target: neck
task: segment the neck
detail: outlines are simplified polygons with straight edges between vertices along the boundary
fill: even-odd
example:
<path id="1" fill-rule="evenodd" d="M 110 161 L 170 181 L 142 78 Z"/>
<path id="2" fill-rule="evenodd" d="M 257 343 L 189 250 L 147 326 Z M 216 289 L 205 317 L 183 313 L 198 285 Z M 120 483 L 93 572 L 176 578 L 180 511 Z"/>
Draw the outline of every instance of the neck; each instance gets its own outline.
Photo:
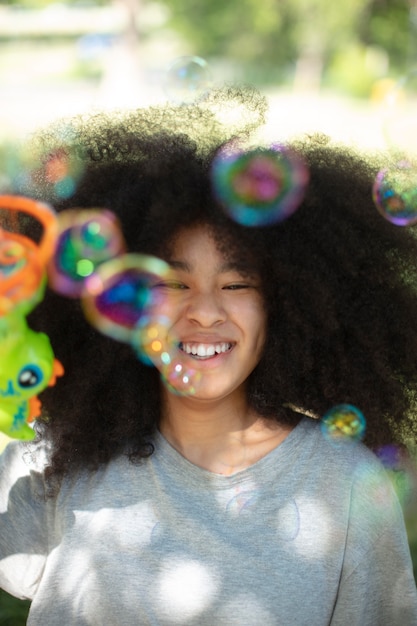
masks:
<path id="1" fill-rule="evenodd" d="M 160 426 L 161 433 L 180 454 L 196 465 L 218 474 L 230 475 L 251 465 L 278 445 L 291 432 L 291 427 L 280 425 L 273 421 L 264 419 L 248 407 L 246 399 L 228 399 L 213 403 L 206 404 L 191 397 L 175 396 L 166 392 L 163 415 Z"/>

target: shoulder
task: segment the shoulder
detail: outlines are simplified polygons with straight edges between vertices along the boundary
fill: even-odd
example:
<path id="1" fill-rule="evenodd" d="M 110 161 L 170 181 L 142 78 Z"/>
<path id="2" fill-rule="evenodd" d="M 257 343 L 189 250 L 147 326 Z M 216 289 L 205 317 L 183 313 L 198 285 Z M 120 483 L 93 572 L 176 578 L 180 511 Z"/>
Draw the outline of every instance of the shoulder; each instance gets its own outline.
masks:
<path id="1" fill-rule="evenodd" d="M 376 454 L 361 442 L 350 439 L 333 440 L 324 434 L 318 421 L 308 418 L 304 418 L 294 431 L 300 451 L 300 464 L 306 472 L 310 472 L 326 492 L 344 493 L 350 498 L 352 507 L 359 507 L 368 508 L 372 506 L 382 510 L 389 507 L 396 516 L 401 514 L 398 501 L 392 483 L 384 466 Z"/>
<path id="2" fill-rule="evenodd" d="M 50 451 L 50 445 L 43 439 L 30 442 L 17 440 L 11 440 L 6 446 L 4 450 L 0 455 L 0 467 L 12 467 L 17 471 L 28 474 L 32 471 L 42 472 L 47 467 Z"/>
<path id="3" fill-rule="evenodd" d="M 0 509 L 7 508 L 7 503 L 11 490 L 16 491 L 22 489 L 26 491 L 31 491 L 39 495 L 44 491 L 44 471 L 48 464 L 49 452 L 49 446 L 44 442 L 25 442 L 16 440 L 9 442 L 0 457 Z"/>
<path id="4" fill-rule="evenodd" d="M 317 462 L 322 466 L 332 466 L 336 465 L 342 471 L 347 471 L 351 474 L 365 465 L 370 467 L 375 471 L 384 471 L 383 465 L 374 452 L 367 447 L 360 441 L 349 437 L 341 438 L 333 438 L 327 435 L 322 428 L 320 420 L 307 417 L 303 417 L 293 432 L 295 437 L 306 451 L 306 457 Z"/>

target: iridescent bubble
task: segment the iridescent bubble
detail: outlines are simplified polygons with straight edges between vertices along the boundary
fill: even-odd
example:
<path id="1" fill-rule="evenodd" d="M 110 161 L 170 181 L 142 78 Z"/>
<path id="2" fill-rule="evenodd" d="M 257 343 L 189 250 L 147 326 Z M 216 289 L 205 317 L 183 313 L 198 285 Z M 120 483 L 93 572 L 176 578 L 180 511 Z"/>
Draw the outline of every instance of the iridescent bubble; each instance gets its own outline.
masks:
<path id="1" fill-rule="evenodd" d="M 4 192 L 13 193 L 41 198 L 46 196 L 52 201 L 58 199 L 65 199 L 70 197 L 74 192 L 84 170 L 84 164 L 69 140 L 63 140 L 61 144 L 53 148 L 47 149 L 38 145 L 34 146 L 29 143 L 9 142 L 0 147 L 1 172 L 0 179 L 0 190 Z"/>
<path id="2" fill-rule="evenodd" d="M 156 284 L 170 273 L 170 267 L 162 260 L 152 256 L 137 254 L 126 254 L 99 265 L 94 273 L 85 280 L 85 289 L 81 296 L 82 305 L 87 319 L 103 333 L 117 340 L 137 345 L 137 327 L 143 317 L 152 317 L 152 310 L 161 303 L 163 297 L 160 290 L 154 288 Z"/>
<path id="3" fill-rule="evenodd" d="M 85 161 L 80 154 L 78 148 L 76 140 L 73 130 L 68 126 L 64 126 L 57 133 L 58 137 L 56 145 L 53 147 L 40 150 L 38 158 L 39 165 L 32 173 L 32 177 L 34 185 L 39 184 L 42 193 L 48 193 L 47 197 L 55 197 L 58 199 L 66 199 L 71 197 L 74 193 L 83 175 L 85 166 Z"/>
<path id="4" fill-rule="evenodd" d="M 413 493 L 417 493 L 417 470 L 416 463 L 406 451 L 393 444 L 389 444 L 376 449 L 376 454 L 384 466 L 392 482 L 398 498 L 403 507 L 409 504 Z"/>
<path id="5" fill-rule="evenodd" d="M 402 463 L 402 459 L 403 455 L 399 447 L 393 444 L 390 444 L 383 446 L 376 450 L 376 454 L 381 461 L 384 466 L 388 469 L 395 469 L 399 468 Z"/>
<path id="6" fill-rule="evenodd" d="M 226 509 L 227 514 L 235 516 L 247 513 L 249 511 L 253 511 L 257 504 L 259 499 L 259 490 L 253 489 L 249 489 L 247 490 L 237 491 L 227 504 Z"/>
<path id="7" fill-rule="evenodd" d="M 387 93 L 384 104 L 383 131 L 388 145 L 392 150 L 409 155 L 415 154 L 417 150 L 417 119 L 416 115 L 417 97 L 417 69 L 415 68 L 407 74 L 401 77 L 389 92 Z"/>
<path id="8" fill-rule="evenodd" d="M 172 359 L 172 360 L 161 368 L 161 376 L 168 389 L 173 393 L 177 395 L 193 395 L 197 391 L 202 379 L 202 373 L 196 369 L 186 366 L 179 360 Z"/>
<path id="9" fill-rule="evenodd" d="M 174 344 L 172 340 L 168 340 L 171 323 L 168 317 L 148 314 L 142 316 L 137 325 L 131 341 L 132 345 L 135 349 L 139 358 L 145 363 L 149 365 L 154 365 L 159 368 L 169 364 L 172 359 L 171 355 Z"/>
<path id="10" fill-rule="evenodd" d="M 405 226 L 413 224 L 417 222 L 417 168 L 408 160 L 401 161 L 391 168 L 385 168 L 378 173 L 375 179 L 372 191 L 373 199 L 377 209 L 384 218 L 394 224 L 401 226 Z"/>
<path id="11" fill-rule="evenodd" d="M 261 147 L 245 151 L 232 152 L 222 151 L 214 158 L 212 166 L 212 182 L 215 193 L 229 216 L 240 224 L 253 227 L 270 225 L 284 220 L 294 213 L 302 201 L 309 178 L 309 172 L 302 158 L 295 152 L 284 146 L 274 146 L 270 148 Z"/>
<path id="12" fill-rule="evenodd" d="M 52 288 L 59 293 L 71 297 L 80 297 L 84 287 L 85 279 L 93 273 L 99 265 L 123 253 L 125 249 L 125 243 L 116 217 L 110 211 L 93 209 L 89 210 L 79 210 L 73 209 L 61 213 L 58 217 L 59 231 L 54 255 L 48 266 L 49 281 Z"/>
<path id="13" fill-rule="evenodd" d="M 169 67 L 164 78 L 164 89 L 168 98 L 178 103 L 186 104 L 191 103 L 204 96 L 210 90 L 212 82 L 210 69 L 207 62 L 203 59 L 197 56 L 184 56 L 176 59 Z"/>
<path id="14" fill-rule="evenodd" d="M 322 432 L 329 439 L 334 441 L 343 439 L 360 440 L 364 437 L 366 426 L 366 421 L 364 416 L 358 408 L 350 404 L 341 404 L 333 407 L 323 416 L 320 422 Z"/>
<path id="15" fill-rule="evenodd" d="M 154 313 L 161 301 L 154 300 L 149 308 L 151 313 L 144 313 L 138 321 L 131 338 L 131 343 L 141 361 L 148 365 L 154 365 L 159 370 L 162 380 L 170 391 L 178 395 L 193 395 L 197 390 L 202 378 L 201 372 L 182 364 L 178 355 L 178 349 L 179 341 L 172 332 L 172 322 L 168 317 L 158 315 Z"/>

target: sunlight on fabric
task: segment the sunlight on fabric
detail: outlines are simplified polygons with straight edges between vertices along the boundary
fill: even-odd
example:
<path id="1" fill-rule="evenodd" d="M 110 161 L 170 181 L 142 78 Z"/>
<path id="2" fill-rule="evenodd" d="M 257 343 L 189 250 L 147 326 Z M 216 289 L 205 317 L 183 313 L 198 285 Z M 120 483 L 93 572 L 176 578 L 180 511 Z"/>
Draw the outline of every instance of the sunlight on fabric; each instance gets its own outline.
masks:
<path id="1" fill-rule="evenodd" d="M 332 518 L 326 507 L 319 501 L 306 498 L 298 498 L 297 503 L 299 515 L 299 529 L 294 542 L 294 546 L 297 552 L 302 556 L 308 559 L 312 559 L 321 558 L 330 552 L 335 543 L 338 539 L 336 529 L 332 528 Z"/>
<path id="2" fill-rule="evenodd" d="M 260 626 L 276 626 L 277 622 L 276 617 L 264 608 L 257 598 L 248 594 L 240 594 L 221 608 L 218 620 L 218 624 L 257 624 Z"/>
<path id="3" fill-rule="evenodd" d="M 75 605 L 80 604 L 83 594 L 83 589 L 88 589 L 90 594 L 92 589 L 97 588 L 97 571 L 91 561 L 90 553 L 83 545 L 79 550 L 74 550 L 68 556 L 65 568 L 67 575 L 60 577 L 60 593 L 63 598 L 73 598 Z"/>
<path id="4" fill-rule="evenodd" d="M 15 590 L 17 585 L 21 590 L 21 599 L 25 598 L 32 599 L 37 589 L 37 585 L 42 574 L 45 562 L 45 556 L 33 554 L 28 555 L 24 554 L 13 554 L 3 559 L 4 570 L 8 572 L 8 578 L 4 579 L 0 574 L 0 587 L 11 592 Z M 25 575 L 22 577 L 22 572 Z"/>
<path id="5" fill-rule="evenodd" d="M 68 557 L 65 570 L 72 574 L 62 579 L 62 591 L 65 596 L 77 595 L 79 589 L 89 587 L 90 591 L 98 586 L 109 583 L 111 575 L 111 555 L 117 552 L 120 556 L 120 571 L 121 575 L 125 564 L 124 559 L 136 559 L 143 549 L 149 546 L 157 520 L 151 504 L 146 501 L 129 507 L 111 508 L 104 508 L 94 511 L 74 511 L 74 532 L 79 537 L 83 537 L 84 541 L 79 543 L 78 550 L 71 549 L 71 553 Z M 86 571 L 96 579 L 85 580 Z M 111 552 L 107 549 L 112 546 Z"/>
<path id="6" fill-rule="evenodd" d="M 161 566 L 161 573 L 156 585 L 159 595 L 163 601 L 157 605 L 164 608 L 164 618 L 172 620 L 172 623 L 189 623 L 189 619 L 198 619 L 198 615 L 206 609 L 215 596 L 218 587 L 215 574 L 209 568 L 198 561 L 177 558 L 165 561 Z"/>
<path id="7" fill-rule="evenodd" d="M 152 534 L 158 520 L 151 503 L 145 501 L 125 507 L 103 508 L 97 511 L 75 511 L 76 523 L 82 526 L 89 535 L 88 541 L 103 545 L 110 541 L 114 549 L 123 552 L 137 551 L 151 542 Z"/>

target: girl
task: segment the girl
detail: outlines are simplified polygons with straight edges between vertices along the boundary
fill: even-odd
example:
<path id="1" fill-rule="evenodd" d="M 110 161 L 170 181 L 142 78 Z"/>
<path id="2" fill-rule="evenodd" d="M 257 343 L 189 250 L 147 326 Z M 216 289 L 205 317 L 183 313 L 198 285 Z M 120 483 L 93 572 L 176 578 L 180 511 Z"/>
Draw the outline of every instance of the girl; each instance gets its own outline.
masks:
<path id="1" fill-rule="evenodd" d="M 31 326 L 49 334 L 57 358 L 65 366 L 65 377 L 43 393 L 44 414 L 37 424 L 38 439 L 34 444 L 10 443 L 2 457 L 0 467 L 0 585 L 11 594 L 32 599 L 29 625 L 218 625 L 411 626 L 417 623 L 417 595 L 401 509 L 390 482 L 374 452 L 391 443 L 403 448 L 416 440 L 417 427 L 413 414 L 416 385 L 417 305 L 412 282 L 417 268 L 417 251 L 413 231 L 392 226 L 377 213 L 370 193 L 378 166 L 345 149 L 330 147 L 321 137 L 295 145 L 308 166 L 309 182 L 300 208 L 285 221 L 266 227 L 243 226 L 229 218 L 212 190 L 211 165 L 221 147 L 243 141 L 262 119 L 265 102 L 251 91 L 215 92 L 198 106 L 154 108 L 114 117 L 102 115 L 72 121 L 70 131 L 85 161 L 84 175 L 73 196 L 66 200 L 54 199 L 55 209 L 104 207 L 119 217 L 129 250 L 159 257 L 170 266 L 170 274 L 154 284 L 157 314 L 165 320 L 166 339 L 173 338 L 174 359 L 196 378 L 194 393 L 179 393 L 178 383 L 139 359 L 130 347 L 98 333 L 86 320 L 78 303 L 50 291 L 31 317 Z M 358 406 L 366 417 L 365 442 L 327 437 L 318 418 L 341 402 Z M 238 129 L 220 121 L 226 107 L 239 107 L 246 122 Z M 59 129 L 44 139 L 50 146 L 61 134 Z"/>

